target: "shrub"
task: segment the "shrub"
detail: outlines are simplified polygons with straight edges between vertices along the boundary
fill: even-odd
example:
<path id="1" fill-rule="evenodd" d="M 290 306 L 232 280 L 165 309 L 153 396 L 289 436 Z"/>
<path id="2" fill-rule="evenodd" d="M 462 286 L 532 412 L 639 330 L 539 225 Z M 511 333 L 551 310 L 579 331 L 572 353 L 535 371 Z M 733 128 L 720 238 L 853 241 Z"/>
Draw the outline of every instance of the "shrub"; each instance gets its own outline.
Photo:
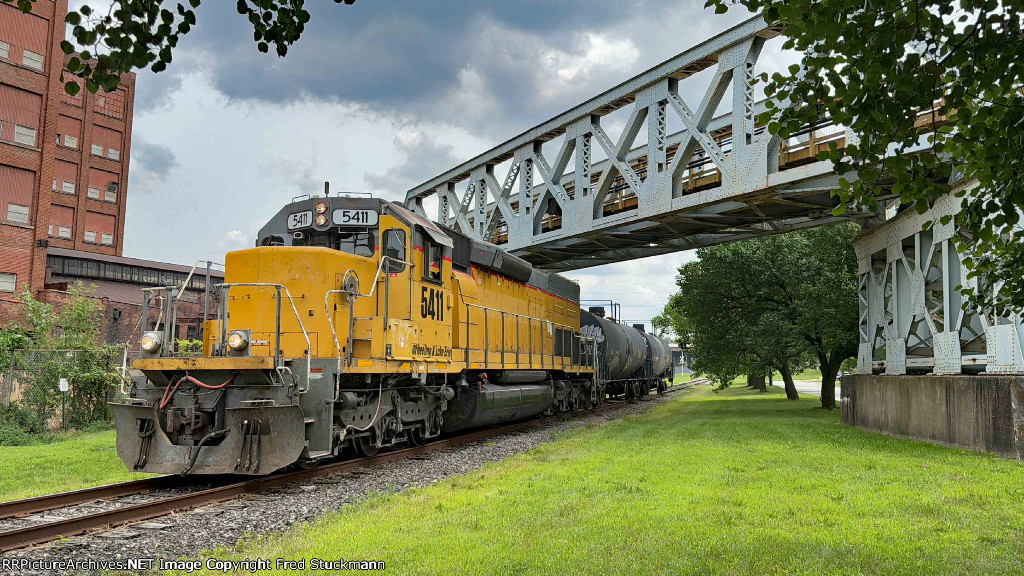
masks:
<path id="1" fill-rule="evenodd" d="M 12 422 L 0 422 L 0 446 L 22 446 L 34 443 L 33 437 L 27 433 L 19 426 Z"/>

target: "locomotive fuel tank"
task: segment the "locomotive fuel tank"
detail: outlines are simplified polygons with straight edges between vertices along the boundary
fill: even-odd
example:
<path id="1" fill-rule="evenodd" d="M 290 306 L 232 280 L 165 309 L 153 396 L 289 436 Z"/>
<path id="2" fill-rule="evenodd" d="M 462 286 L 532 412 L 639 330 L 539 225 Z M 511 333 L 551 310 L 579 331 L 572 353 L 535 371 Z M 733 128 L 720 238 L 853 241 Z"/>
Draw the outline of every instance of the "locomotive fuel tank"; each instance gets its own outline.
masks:
<path id="1" fill-rule="evenodd" d="M 445 413 L 442 429 L 446 433 L 464 429 L 473 428 L 528 418 L 544 412 L 550 407 L 554 398 L 554 391 L 550 386 L 541 384 L 500 385 L 481 380 L 476 383 L 468 383 L 464 379 L 456 388 L 456 397 L 448 402 L 448 409 Z"/>

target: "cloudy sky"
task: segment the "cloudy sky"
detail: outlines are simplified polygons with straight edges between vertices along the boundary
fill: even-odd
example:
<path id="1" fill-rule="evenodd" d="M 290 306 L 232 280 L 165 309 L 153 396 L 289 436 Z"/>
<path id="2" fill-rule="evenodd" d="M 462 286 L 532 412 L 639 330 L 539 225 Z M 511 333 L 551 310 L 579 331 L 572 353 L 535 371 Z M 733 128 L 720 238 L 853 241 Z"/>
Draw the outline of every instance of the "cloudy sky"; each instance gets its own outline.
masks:
<path id="1" fill-rule="evenodd" d="M 258 228 L 295 195 L 320 192 L 326 180 L 334 191 L 369 191 L 386 199 L 402 200 L 407 189 L 505 140 L 749 17 L 741 9 L 719 16 L 703 9 L 703 1 L 539 0 L 472 1 L 468 0 L 359 0 L 352 7 L 321 0 L 308 3 L 313 17 L 303 37 L 284 59 L 256 52 L 249 23 L 235 13 L 233 1 L 204 2 L 197 11 L 198 27 L 182 40 L 167 72 L 138 74 L 125 239 L 125 255 L 181 263 L 208 258 L 221 262 L 225 251 L 251 246 Z M 674 287 L 675 268 L 693 254 L 681 253 L 569 273 L 582 285 L 583 298 L 619 300 L 626 320 L 646 321 L 659 312 Z"/>

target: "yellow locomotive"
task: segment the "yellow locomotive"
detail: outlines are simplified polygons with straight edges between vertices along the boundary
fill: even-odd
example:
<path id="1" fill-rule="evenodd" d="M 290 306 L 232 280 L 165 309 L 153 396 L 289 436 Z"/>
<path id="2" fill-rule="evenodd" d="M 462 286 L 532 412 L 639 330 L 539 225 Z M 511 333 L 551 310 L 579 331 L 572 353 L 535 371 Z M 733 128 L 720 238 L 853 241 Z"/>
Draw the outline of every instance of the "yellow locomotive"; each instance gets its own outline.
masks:
<path id="1" fill-rule="evenodd" d="M 597 405 L 612 390 L 633 397 L 664 386 L 666 344 L 650 336 L 613 353 L 611 365 L 599 325 L 582 336 L 578 285 L 560 276 L 546 273 L 495 246 L 440 227 L 397 203 L 354 195 L 300 200 L 287 205 L 260 230 L 256 247 L 227 254 L 224 283 L 213 288 L 219 295 L 216 318 L 205 323 L 202 357 L 177 357 L 172 341 L 178 288 L 169 286 L 158 300 L 162 320 L 154 331 L 143 333 L 129 401 L 112 405 L 116 417 L 119 455 L 132 470 L 179 474 L 265 474 L 293 464 L 309 465 L 351 449 L 364 456 L 400 443 L 418 444 L 443 433 Z M 601 373 L 628 364 L 635 371 L 610 380 Z"/>

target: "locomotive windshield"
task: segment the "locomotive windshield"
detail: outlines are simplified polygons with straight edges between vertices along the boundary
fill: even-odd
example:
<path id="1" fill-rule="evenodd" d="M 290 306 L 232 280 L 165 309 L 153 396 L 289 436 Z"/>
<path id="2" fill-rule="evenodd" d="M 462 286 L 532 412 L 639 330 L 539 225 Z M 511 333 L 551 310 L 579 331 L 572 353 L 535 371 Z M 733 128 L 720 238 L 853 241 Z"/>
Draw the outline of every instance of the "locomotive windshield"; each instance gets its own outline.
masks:
<path id="1" fill-rule="evenodd" d="M 350 230 L 346 229 L 339 232 L 337 236 L 337 243 L 335 248 L 346 253 L 369 258 L 374 256 L 376 241 L 376 230 L 368 228 L 361 230 Z"/>
<path id="2" fill-rule="evenodd" d="M 291 246 L 326 247 L 362 257 L 373 257 L 375 252 L 377 231 L 373 228 L 345 228 L 322 231 L 313 231 L 294 235 Z M 284 245 L 269 242 L 265 240 L 263 245 Z"/>

